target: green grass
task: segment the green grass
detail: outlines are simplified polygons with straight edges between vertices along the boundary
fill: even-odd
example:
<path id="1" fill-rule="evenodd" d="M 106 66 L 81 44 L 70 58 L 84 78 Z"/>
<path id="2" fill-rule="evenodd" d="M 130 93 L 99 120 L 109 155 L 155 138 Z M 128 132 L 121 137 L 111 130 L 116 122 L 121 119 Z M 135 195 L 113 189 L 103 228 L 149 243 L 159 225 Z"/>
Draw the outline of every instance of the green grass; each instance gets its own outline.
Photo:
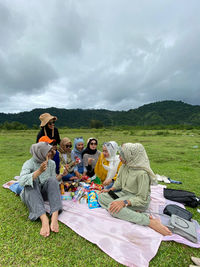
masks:
<path id="1" fill-rule="evenodd" d="M 102 251 L 95 245 L 82 238 L 65 225 L 60 222 L 60 234 L 52 234 L 47 238 L 42 238 L 39 234 L 40 226 L 40 222 L 32 222 L 28 220 L 28 211 L 19 198 L 10 191 L 0 188 L 0 266 L 96 266 L 122 266 Z M 114 131 L 103 129 L 98 130 L 84 129 L 60 129 L 61 138 L 67 136 L 73 140 L 74 137 L 83 136 L 85 140 L 92 136 L 98 138 L 100 151 L 104 141 L 114 140 L 121 144 L 127 142 L 139 142 L 144 145 L 148 154 L 153 172 L 183 181 L 183 185 L 170 184 L 168 188 L 185 189 L 194 192 L 200 196 L 200 176 L 199 172 L 200 160 L 200 130 L 170 130 L 144 130 Z M 20 173 L 21 168 L 24 161 L 30 158 L 29 150 L 31 144 L 35 142 L 37 130 L 28 130 L 26 131 L 4 131 L 0 132 L 0 181 L 1 185 Z M 150 266 L 189 266 L 191 263 L 190 256 L 200 257 L 200 250 L 189 247 L 173 242 L 162 242 L 157 254 L 150 263 Z M 200 222 L 200 214 L 194 209 L 188 208 L 194 215 L 192 217 Z M 197 145 L 199 148 L 192 148 Z"/>

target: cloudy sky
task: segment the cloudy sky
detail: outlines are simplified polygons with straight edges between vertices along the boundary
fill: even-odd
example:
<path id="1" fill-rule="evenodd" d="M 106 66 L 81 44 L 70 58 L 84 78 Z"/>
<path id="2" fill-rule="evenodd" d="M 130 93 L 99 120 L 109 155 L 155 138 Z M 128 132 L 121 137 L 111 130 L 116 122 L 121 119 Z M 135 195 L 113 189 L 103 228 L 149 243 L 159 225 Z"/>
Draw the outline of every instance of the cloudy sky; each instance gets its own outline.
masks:
<path id="1" fill-rule="evenodd" d="M 31 110 L 35 108 L 55 107 L 60 108 L 104 108 L 112 110 L 128 110 L 148 103 L 165 100 L 181 100 L 187 103 L 196 105 L 200 105 L 200 0 L 64 0 L 0 0 L 0 112 L 9 113 Z"/>

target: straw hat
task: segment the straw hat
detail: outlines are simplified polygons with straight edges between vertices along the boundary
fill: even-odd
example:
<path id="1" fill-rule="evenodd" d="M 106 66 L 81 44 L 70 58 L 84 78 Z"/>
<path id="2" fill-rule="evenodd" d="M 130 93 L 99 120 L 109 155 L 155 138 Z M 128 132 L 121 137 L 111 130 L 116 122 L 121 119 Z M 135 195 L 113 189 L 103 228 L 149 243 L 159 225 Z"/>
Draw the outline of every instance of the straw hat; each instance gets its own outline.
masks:
<path id="1" fill-rule="evenodd" d="M 42 114 L 41 114 L 39 118 L 41 122 L 40 127 L 42 127 L 46 125 L 49 121 L 53 119 L 56 120 L 57 120 L 57 117 L 55 116 L 53 116 L 48 113 L 44 113 Z"/>

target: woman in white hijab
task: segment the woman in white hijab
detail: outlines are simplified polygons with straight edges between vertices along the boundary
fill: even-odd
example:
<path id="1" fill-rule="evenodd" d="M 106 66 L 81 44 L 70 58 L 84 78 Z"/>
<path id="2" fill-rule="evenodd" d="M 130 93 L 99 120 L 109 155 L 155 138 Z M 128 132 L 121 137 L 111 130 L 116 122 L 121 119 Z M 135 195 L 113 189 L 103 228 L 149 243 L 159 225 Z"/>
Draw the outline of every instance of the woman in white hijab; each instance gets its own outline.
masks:
<path id="1" fill-rule="evenodd" d="M 103 190 L 98 199 L 99 202 L 102 207 L 108 210 L 111 215 L 117 218 L 135 223 L 141 225 L 148 226 L 160 233 L 164 235 L 170 235 L 171 233 L 169 229 L 163 225 L 161 223 L 158 219 L 153 219 L 152 217 L 145 213 L 145 211 L 148 207 L 150 202 L 150 185 L 155 182 L 155 175 L 150 167 L 149 159 L 144 148 L 142 144 L 136 143 L 127 143 L 123 144 L 120 150 L 120 159 L 123 164 L 120 170 L 117 178 L 111 189 Z M 117 198 L 115 201 L 110 193 L 117 190 L 119 191 L 115 193 Z"/>
<path id="2" fill-rule="evenodd" d="M 96 164 L 95 169 L 95 175 L 100 179 L 103 184 L 107 189 L 111 187 L 114 181 L 116 180 L 117 174 L 121 165 L 122 165 L 120 161 L 119 157 L 117 154 L 118 149 L 118 145 L 115 141 L 111 141 L 103 144 L 103 151 L 100 155 Z"/>
<path id="3" fill-rule="evenodd" d="M 58 180 L 62 179 L 62 175 L 57 175 L 56 179 L 55 162 L 50 159 L 52 154 L 52 146 L 45 142 L 40 142 L 31 146 L 30 153 L 32 154 L 32 158 L 28 160 L 24 163 L 21 171 L 19 180 L 19 184 L 24 187 L 20 195 L 22 200 L 27 206 L 29 210 L 29 219 L 34 221 L 40 218 L 42 225 L 40 232 L 42 236 L 46 237 L 50 235 L 50 230 L 54 232 L 59 232 L 58 217 L 58 213 L 62 211 L 62 207 Z M 51 222 L 49 226 L 49 220 L 46 214 L 44 203 L 47 199 L 49 202 L 50 208 Z"/>

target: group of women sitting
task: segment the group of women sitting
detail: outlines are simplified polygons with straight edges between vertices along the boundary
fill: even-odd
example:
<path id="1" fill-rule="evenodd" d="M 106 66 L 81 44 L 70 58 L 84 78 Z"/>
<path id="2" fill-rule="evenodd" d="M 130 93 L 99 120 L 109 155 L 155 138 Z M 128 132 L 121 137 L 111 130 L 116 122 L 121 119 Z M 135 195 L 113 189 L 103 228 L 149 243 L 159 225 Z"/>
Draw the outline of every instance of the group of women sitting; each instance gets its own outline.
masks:
<path id="1" fill-rule="evenodd" d="M 99 195 L 99 204 L 104 208 L 113 216 L 120 219 L 147 226 L 164 235 L 172 234 L 168 228 L 161 224 L 159 220 L 151 217 L 145 212 L 150 202 L 150 185 L 155 181 L 155 176 L 150 167 L 149 161 L 144 147 L 140 144 L 126 143 L 119 148 L 116 141 L 104 142 L 102 152 L 97 150 L 98 140 L 92 137 L 87 140 L 86 148 L 84 148 L 84 141 L 82 137 L 75 138 L 73 149 L 71 140 L 66 137 L 61 140 L 58 131 L 54 126 L 55 122 L 57 118 L 47 113 L 43 113 L 40 117 L 42 128 L 37 137 L 37 143 L 32 145 L 30 151 L 32 158 L 25 162 L 21 170 L 19 181 L 20 185 L 24 187 L 21 193 L 21 198 L 29 209 L 29 218 L 32 220 L 40 219 L 42 223 L 40 234 L 45 237 L 49 236 L 50 232 L 59 232 L 58 215 L 62 210 L 62 206 L 59 188 L 59 181 L 66 181 L 73 180 L 85 175 L 98 178 L 103 184 L 104 188 Z M 45 199 L 49 201 L 50 209 L 51 222 L 49 225 L 49 220 L 46 214 L 44 203 Z M 114 190 L 118 198 L 114 201 L 108 192 Z M 60 145 L 57 151 L 57 144 Z"/>

